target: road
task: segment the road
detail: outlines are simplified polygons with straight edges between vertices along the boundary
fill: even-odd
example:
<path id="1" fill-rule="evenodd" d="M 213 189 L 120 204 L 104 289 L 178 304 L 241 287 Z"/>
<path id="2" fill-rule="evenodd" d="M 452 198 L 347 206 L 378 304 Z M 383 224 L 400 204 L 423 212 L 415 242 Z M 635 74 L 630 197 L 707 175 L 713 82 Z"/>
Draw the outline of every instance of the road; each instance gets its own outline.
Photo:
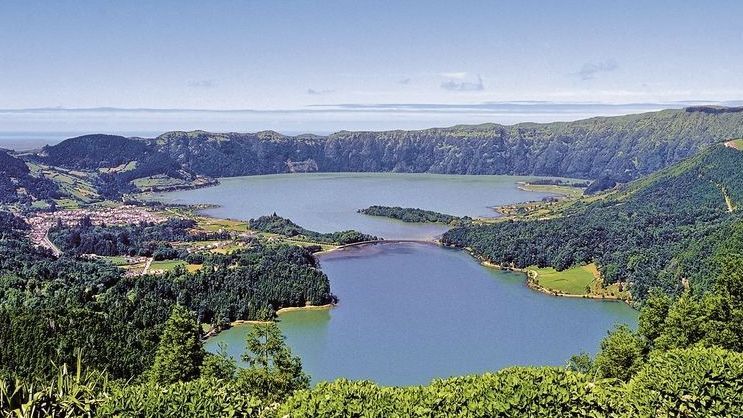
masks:
<path id="1" fill-rule="evenodd" d="M 42 245 L 52 250 L 54 256 L 56 257 L 60 257 L 63 253 L 54 243 L 52 243 L 48 236 L 48 229 L 44 236 L 42 241 Z"/>

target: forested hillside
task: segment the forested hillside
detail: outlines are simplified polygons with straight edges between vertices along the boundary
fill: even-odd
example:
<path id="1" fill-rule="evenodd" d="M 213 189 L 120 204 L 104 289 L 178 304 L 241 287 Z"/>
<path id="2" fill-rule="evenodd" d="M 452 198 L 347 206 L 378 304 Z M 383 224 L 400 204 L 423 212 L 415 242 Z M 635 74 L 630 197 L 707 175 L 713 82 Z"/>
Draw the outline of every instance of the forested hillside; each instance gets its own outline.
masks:
<path id="1" fill-rule="evenodd" d="M 409 131 L 355 132 L 341 131 L 325 137 L 312 135 L 288 136 L 269 131 L 252 134 L 193 132 L 168 132 L 152 140 L 130 139 L 102 135 L 71 139 L 52 147 L 45 148 L 45 161 L 82 167 L 97 167 L 130 161 L 146 162 L 145 167 L 155 163 L 145 156 L 158 156 L 158 169 L 147 172 L 169 172 L 177 167 L 168 165 L 174 162 L 185 172 L 216 177 L 310 171 L 341 172 L 420 172 L 462 174 L 504 174 L 560 176 L 596 179 L 602 177 L 624 182 L 653 172 L 690 156 L 706 145 L 743 135 L 743 110 L 737 109 L 721 112 L 700 107 L 613 117 L 600 117 L 577 121 L 541 124 L 525 123 L 510 126 L 490 124 Z M 112 157 L 116 152 L 123 157 Z"/>
<path id="2" fill-rule="evenodd" d="M 141 140 L 112 135 L 97 134 L 70 138 L 56 145 L 43 147 L 41 153 L 30 159 L 52 166 L 88 172 L 100 194 L 108 198 L 118 198 L 121 193 L 132 192 L 138 190 L 130 181 L 153 176 L 161 176 L 172 179 L 188 182 L 196 179 L 196 175 L 174 159 Z"/>
<path id="3" fill-rule="evenodd" d="M 620 190 L 597 199 L 588 198 L 564 210 L 561 216 L 552 219 L 513 221 L 482 225 L 467 225 L 448 231 L 442 239 L 445 244 L 470 248 L 478 255 L 497 263 L 522 267 L 533 265 L 554 267 L 561 270 L 577 264 L 596 262 L 606 284 L 618 282 L 628 285 L 635 299 L 643 300 L 650 288 L 659 287 L 672 294 L 679 293 L 685 285 L 701 291 L 711 288 L 710 277 L 716 277 L 717 270 L 713 258 L 727 252 L 743 251 L 743 242 L 734 238 L 740 237 L 743 224 L 739 208 L 743 199 L 743 152 L 716 144 L 697 156 L 627 185 Z"/>
<path id="4" fill-rule="evenodd" d="M 360 209 L 356 212 L 372 216 L 386 217 L 399 220 L 404 222 L 415 223 L 437 223 L 453 225 L 457 225 L 463 222 L 470 222 L 471 218 L 467 216 L 462 217 L 450 215 L 438 212 L 416 208 L 389 207 L 388 206 L 373 205 L 367 208 Z"/>
<path id="5" fill-rule="evenodd" d="M 0 203 L 4 204 L 20 202 L 23 203 L 29 203 L 34 199 L 43 199 L 57 197 L 59 194 L 58 186 L 51 181 L 44 178 L 32 176 L 29 169 L 23 160 L 14 157 L 0 149 Z"/>
<path id="6" fill-rule="evenodd" d="M 74 362 L 76 350 L 82 350 L 82 359 L 90 367 L 107 372 L 113 377 L 126 379 L 138 375 L 151 366 L 160 334 L 171 309 L 177 303 L 195 312 L 200 323 L 220 325 L 236 320 L 272 319 L 276 309 L 287 306 L 322 305 L 333 301 L 327 276 L 319 270 L 310 252 L 297 246 L 252 244 L 249 248 L 227 254 L 203 254 L 200 271 L 190 273 L 180 267 L 164 274 L 126 277 L 120 269 L 106 262 L 66 256 L 56 258 L 48 251 L 32 245 L 26 236 L 28 225 L 21 219 L 7 212 L 0 211 L 0 345 L 0 375 L 20 376 L 26 378 L 47 377 L 57 365 Z M 146 226 L 128 237 L 145 239 L 148 233 L 166 234 L 166 225 L 156 231 L 148 231 Z"/>

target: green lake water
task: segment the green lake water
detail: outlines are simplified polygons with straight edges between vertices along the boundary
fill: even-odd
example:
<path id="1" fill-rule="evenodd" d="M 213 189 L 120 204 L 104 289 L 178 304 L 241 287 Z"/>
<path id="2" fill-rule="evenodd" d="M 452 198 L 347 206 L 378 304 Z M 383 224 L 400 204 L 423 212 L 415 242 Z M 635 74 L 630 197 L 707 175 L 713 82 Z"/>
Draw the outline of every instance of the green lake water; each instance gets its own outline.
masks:
<path id="1" fill-rule="evenodd" d="M 523 275 L 486 268 L 463 251 L 416 243 L 384 244 L 350 248 L 320 256 L 321 269 L 330 277 L 332 290 L 341 302 L 330 310 L 289 312 L 281 315 L 279 324 L 295 354 L 299 355 L 314 382 L 338 378 L 369 379 L 385 385 L 423 384 L 437 377 L 494 371 L 512 365 L 563 365 L 572 354 L 597 351 L 599 342 L 616 323 L 637 324 L 637 312 L 622 303 L 549 296 L 526 288 Z M 523 179 L 505 176 L 452 176 L 385 174 L 312 174 L 264 176 L 224 179 L 218 187 L 165 194 L 159 198 L 178 203 L 213 203 L 221 206 L 206 213 L 216 216 L 245 219 L 273 212 L 289 217 L 302 226 L 324 232 L 351 228 L 389 238 L 426 238 L 442 233 L 445 227 L 409 224 L 357 214 L 356 209 L 375 204 L 419 207 L 457 215 L 494 216 L 491 206 L 536 199 L 545 195 L 519 190 L 514 182 Z M 249 324 L 231 328 L 207 341 L 207 350 L 216 351 L 220 342 L 226 343 L 228 352 L 238 359 L 244 348 L 244 340 Z"/>

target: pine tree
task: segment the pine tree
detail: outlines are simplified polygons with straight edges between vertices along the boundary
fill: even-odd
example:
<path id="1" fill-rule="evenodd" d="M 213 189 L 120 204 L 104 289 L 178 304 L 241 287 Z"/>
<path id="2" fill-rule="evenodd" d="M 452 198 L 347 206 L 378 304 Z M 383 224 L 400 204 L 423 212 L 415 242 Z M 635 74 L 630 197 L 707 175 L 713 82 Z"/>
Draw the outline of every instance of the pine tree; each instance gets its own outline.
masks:
<path id="1" fill-rule="evenodd" d="M 301 359 L 292 355 L 291 351 L 286 345 L 284 337 L 276 324 L 272 322 L 254 325 L 248 334 L 246 340 L 247 350 L 241 358 L 251 366 L 239 372 L 238 383 L 244 391 L 262 398 L 274 401 L 281 401 L 296 390 L 309 388 L 309 378 L 302 370 Z"/>
<path id="2" fill-rule="evenodd" d="M 167 322 L 156 352 L 155 360 L 151 371 L 150 378 L 154 383 L 167 384 L 182 381 L 187 381 L 198 377 L 200 368 L 205 354 L 200 338 L 200 329 L 194 314 L 181 305 L 175 305 Z"/>

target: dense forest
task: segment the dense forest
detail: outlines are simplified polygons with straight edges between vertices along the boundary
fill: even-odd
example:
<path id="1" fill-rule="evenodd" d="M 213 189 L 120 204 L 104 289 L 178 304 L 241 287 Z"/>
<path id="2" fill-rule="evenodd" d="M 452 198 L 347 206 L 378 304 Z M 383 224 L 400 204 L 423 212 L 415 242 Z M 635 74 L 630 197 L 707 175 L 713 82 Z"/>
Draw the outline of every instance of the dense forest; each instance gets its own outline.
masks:
<path id="1" fill-rule="evenodd" d="M 19 203 L 30 203 L 34 199 L 44 199 L 55 198 L 59 196 L 59 188 L 54 182 L 45 178 L 32 176 L 29 169 L 24 161 L 13 156 L 0 149 L 0 204 Z"/>
<path id="2" fill-rule="evenodd" d="M 688 160 L 632 183 L 597 200 L 592 198 L 582 200 L 564 210 L 562 216 L 544 220 L 507 221 L 491 224 L 467 225 L 449 230 L 442 238 L 444 244 L 470 248 L 477 255 L 500 264 L 524 267 L 532 265 L 551 266 L 561 270 L 577 264 L 596 262 L 606 284 L 618 282 L 628 285 L 635 299 L 643 300 L 651 288 L 658 287 L 671 294 L 682 292 L 685 283 L 697 290 L 708 290 L 711 286 L 707 268 L 712 256 L 723 251 L 743 251 L 741 243 L 735 244 L 721 238 L 739 236 L 743 225 L 737 206 L 743 199 L 743 152 L 717 145 Z"/>
<path id="3" fill-rule="evenodd" d="M 32 246 L 25 234 L 28 227 L 23 220 L 6 212 L 0 212 L 0 338 L 0 369 L 4 373 L 30 378 L 49 376 L 55 365 L 74 363 L 75 350 L 81 350 L 83 360 L 88 367 L 105 371 L 113 377 L 127 378 L 138 375 L 151 366 L 159 337 L 172 306 L 178 303 L 196 313 L 199 322 L 220 325 L 239 319 L 270 319 L 280 307 L 333 302 L 327 276 L 318 269 L 310 252 L 304 248 L 281 245 L 266 246 L 254 243 L 250 248 L 225 255 L 205 254 L 202 258 L 202 269 L 191 274 L 179 267 L 166 274 L 126 277 L 112 264 L 66 256 L 55 258 L 47 251 Z"/>
<path id="4" fill-rule="evenodd" d="M 130 193 L 137 190 L 130 182 L 135 179 L 157 175 L 162 175 L 186 181 L 194 180 L 196 175 L 167 154 L 163 153 L 141 140 L 112 135 L 95 134 L 71 138 L 53 146 L 45 146 L 38 155 L 32 156 L 31 160 L 54 166 L 77 170 L 86 170 L 92 173 L 96 188 L 103 197 L 116 199 L 123 193 Z"/>
<path id="5" fill-rule="evenodd" d="M 300 359 L 292 354 L 275 323 L 256 324 L 248 333 L 242 358 L 248 367 L 240 367 L 224 353 L 206 354 L 200 339 L 201 330 L 196 314 L 180 304 L 171 306 L 148 370 L 131 381 L 109 380 L 109 374 L 77 362 L 74 371 L 61 366 L 53 380 L 12 379 L 5 371 L 0 371 L 0 411 L 28 416 L 149 416 L 281 417 L 510 417 L 514 416 L 589 417 L 707 416 L 736 417 L 743 414 L 743 296 L 743 261 L 739 255 L 722 260 L 721 271 L 711 292 L 701 296 L 688 292 L 676 299 L 654 290 L 642 310 L 637 332 L 620 325 L 608 334 L 595 358 L 581 353 L 572 357 L 564 367 L 512 367 L 492 373 L 434 380 L 426 386 L 382 387 L 367 381 L 335 380 L 311 388 Z"/>
<path id="6" fill-rule="evenodd" d="M 689 108 L 615 117 L 599 117 L 578 121 L 541 124 L 525 123 L 510 126 L 493 124 L 407 131 L 361 132 L 340 131 L 326 137 L 313 135 L 287 136 L 268 131 L 253 134 L 193 132 L 168 132 L 154 139 L 137 139 L 100 135 L 74 138 L 44 149 L 39 158 L 46 163 L 81 168 L 113 167 L 133 161 L 139 162 L 134 173 L 116 175 L 116 179 L 163 173 L 178 177 L 200 175 L 215 177 L 280 173 L 296 171 L 351 172 L 420 172 L 462 174 L 509 174 L 555 176 L 594 179 L 604 176 L 623 182 L 651 173 L 688 157 L 707 145 L 743 135 L 743 111 L 732 109 L 728 112 L 709 112 L 702 108 Z"/>
<path id="7" fill-rule="evenodd" d="M 441 213 L 433 211 L 416 208 L 407 208 L 373 205 L 367 208 L 358 210 L 358 213 L 374 216 L 382 216 L 400 220 L 404 222 L 419 223 L 439 223 L 453 225 L 457 225 L 471 221 L 471 217 L 460 217 Z"/>
<path id="8" fill-rule="evenodd" d="M 231 238 L 229 232 L 193 232 L 197 222 L 187 219 L 172 218 L 160 223 L 142 223 L 134 225 L 93 225 L 88 217 L 83 217 L 77 225 L 72 227 L 67 227 L 59 223 L 51 228 L 49 232 L 49 239 L 64 252 L 76 255 L 93 254 L 104 256 L 124 255 L 153 257 L 157 260 L 185 257 L 183 253 L 173 249 L 169 242 L 178 241 L 197 241 L 227 239 Z"/>
<path id="9" fill-rule="evenodd" d="M 252 229 L 282 235 L 289 237 L 303 237 L 308 240 L 313 242 L 344 245 L 353 243 L 378 240 L 378 237 L 366 234 L 353 230 L 342 231 L 330 233 L 321 233 L 308 230 L 296 224 L 289 219 L 279 216 L 275 214 L 263 216 L 256 219 L 250 219 L 249 224 Z"/>

